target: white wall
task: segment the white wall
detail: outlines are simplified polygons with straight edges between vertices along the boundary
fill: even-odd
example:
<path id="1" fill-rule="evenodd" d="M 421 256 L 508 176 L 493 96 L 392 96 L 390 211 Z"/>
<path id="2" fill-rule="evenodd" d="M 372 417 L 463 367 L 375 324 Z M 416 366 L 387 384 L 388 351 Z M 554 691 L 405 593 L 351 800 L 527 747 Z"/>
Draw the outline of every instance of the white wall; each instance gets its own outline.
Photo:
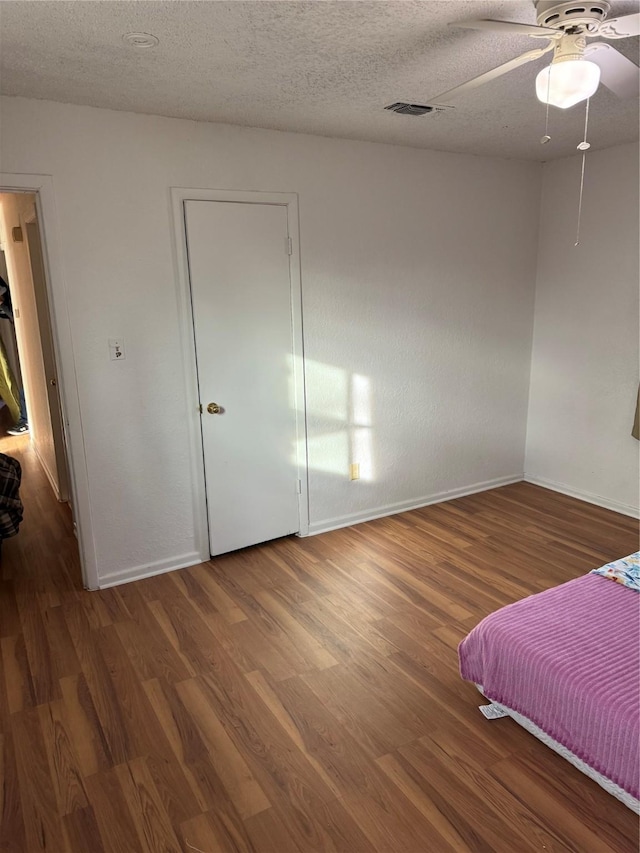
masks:
<path id="1" fill-rule="evenodd" d="M 104 582 L 130 569 L 153 570 L 187 561 L 195 548 L 187 433 L 193 414 L 186 411 L 176 299 L 169 193 L 170 186 L 299 192 L 309 422 L 310 512 L 313 530 L 426 501 L 437 495 L 522 475 L 529 373 L 540 176 L 540 165 L 145 116 L 7 97 L 2 102 L 2 171 L 53 174 L 61 254 L 70 312 L 98 567 Z M 121 364 L 108 361 L 107 337 L 124 336 L 128 359 Z M 369 451 L 369 479 L 349 482 L 348 462 L 363 461 Z"/>
<path id="2" fill-rule="evenodd" d="M 631 437 L 638 385 L 639 332 L 638 321 L 639 253 L 638 190 L 638 144 L 632 144 L 587 154 L 580 246 L 574 247 L 580 172 L 580 157 L 553 162 L 544 166 L 527 448 L 526 478 L 633 515 L 638 513 L 638 441 Z"/>

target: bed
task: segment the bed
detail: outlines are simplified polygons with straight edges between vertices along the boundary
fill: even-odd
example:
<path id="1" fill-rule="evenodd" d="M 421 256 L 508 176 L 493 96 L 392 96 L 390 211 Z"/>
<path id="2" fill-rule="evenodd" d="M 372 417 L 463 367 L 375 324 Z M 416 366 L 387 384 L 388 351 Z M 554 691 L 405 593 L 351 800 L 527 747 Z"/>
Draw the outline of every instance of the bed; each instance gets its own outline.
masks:
<path id="1" fill-rule="evenodd" d="M 483 619 L 459 645 L 461 677 L 474 683 L 492 704 L 481 708 L 487 717 L 511 716 L 633 810 L 640 813 L 640 551 L 566 583 L 507 606 Z"/>

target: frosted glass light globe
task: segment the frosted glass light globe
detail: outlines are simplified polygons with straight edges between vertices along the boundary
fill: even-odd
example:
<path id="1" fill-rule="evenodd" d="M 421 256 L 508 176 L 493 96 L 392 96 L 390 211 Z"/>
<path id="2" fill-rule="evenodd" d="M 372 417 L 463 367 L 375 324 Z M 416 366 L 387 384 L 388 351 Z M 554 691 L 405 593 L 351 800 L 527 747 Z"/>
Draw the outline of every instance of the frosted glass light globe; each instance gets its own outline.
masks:
<path id="1" fill-rule="evenodd" d="M 589 60 L 564 60 L 543 68 L 536 77 L 536 93 L 539 101 L 564 109 L 568 108 L 592 96 L 597 90 L 600 80 L 600 67 Z"/>

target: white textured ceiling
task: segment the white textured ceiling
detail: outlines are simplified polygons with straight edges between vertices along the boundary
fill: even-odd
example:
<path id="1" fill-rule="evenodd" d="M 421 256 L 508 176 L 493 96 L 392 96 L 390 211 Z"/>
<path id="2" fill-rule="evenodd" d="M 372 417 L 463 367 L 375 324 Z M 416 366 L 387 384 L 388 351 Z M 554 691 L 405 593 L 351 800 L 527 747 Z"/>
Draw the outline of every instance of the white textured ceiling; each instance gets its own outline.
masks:
<path id="1" fill-rule="evenodd" d="M 535 23 L 535 10 L 531 0 L 438 2 L 406 0 L 333 0 L 194 2 L 189 0 L 110 2 L 99 0 L 44 0 L 40 2 L 0 1 L 1 91 L 6 94 L 178 117 L 391 143 L 456 152 L 542 160 L 571 154 L 582 137 L 584 106 L 551 111 L 551 143 L 541 147 L 539 140 L 544 132 L 545 108 L 535 97 L 534 80 L 546 57 L 456 99 L 454 110 L 421 118 L 397 116 L 382 109 L 396 100 L 424 103 L 439 93 L 540 44 L 527 37 L 451 28 L 448 23 L 470 18 L 489 17 Z M 602 86 L 591 101 L 589 138 L 595 149 L 638 139 L 638 102 L 619 99 Z M 123 43 L 122 34 L 132 31 L 150 32 L 160 39 L 159 47 L 138 51 Z M 615 47 L 638 63 L 638 38 L 614 41 Z M 638 11 L 638 1 L 613 0 L 611 16 Z"/>

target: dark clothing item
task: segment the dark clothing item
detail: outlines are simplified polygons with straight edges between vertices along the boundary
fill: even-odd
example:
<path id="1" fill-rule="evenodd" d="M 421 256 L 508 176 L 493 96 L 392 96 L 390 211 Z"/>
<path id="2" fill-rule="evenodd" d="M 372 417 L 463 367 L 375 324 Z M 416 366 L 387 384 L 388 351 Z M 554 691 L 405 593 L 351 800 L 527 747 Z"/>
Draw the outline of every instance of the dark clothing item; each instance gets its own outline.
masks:
<path id="1" fill-rule="evenodd" d="M 23 506 L 19 496 L 19 489 L 21 481 L 21 466 L 17 460 L 5 454 L 0 453 L 0 540 L 11 537 L 18 533 L 19 526 L 23 517 Z"/>
<path id="2" fill-rule="evenodd" d="M 8 319 L 13 323 L 14 319 L 11 296 L 9 287 L 6 281 L 0 276 L 0 301 L 0 318 Z"/>
<path id="3" fill-rule="evenodd" d="M 22 427 L 28 425 L 28 418 L 24 390 L 21 388 L 19 392 L 19 404 L 20 408 L 19 415 L 19 419 L 16 423 L 16 427 Z"/>

